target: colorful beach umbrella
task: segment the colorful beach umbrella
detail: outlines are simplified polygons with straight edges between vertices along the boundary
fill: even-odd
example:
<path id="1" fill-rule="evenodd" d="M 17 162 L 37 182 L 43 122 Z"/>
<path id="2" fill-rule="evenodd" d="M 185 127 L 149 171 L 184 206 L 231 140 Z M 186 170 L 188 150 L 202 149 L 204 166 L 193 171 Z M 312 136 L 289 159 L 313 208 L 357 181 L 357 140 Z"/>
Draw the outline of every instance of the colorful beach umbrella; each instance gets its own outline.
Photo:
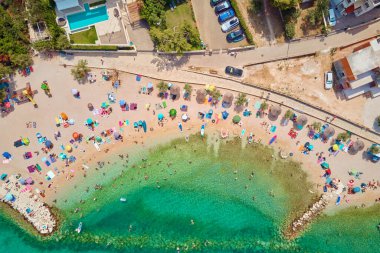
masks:
<path id="1" fill-rule="evenodd" d="M 75 132 L 72 134 L 72 137 L 75 139 L 73 140 L 78 140 L 80 136 L 79 133 Z"/>
<path id="2" fill-rule="evenodd" d="M 28 146 L 30 144 L 30 140 L 27 138 L 22 138 L 22 143 L 26 146 Z"/>
<path id="3" fill-rule="evenodd" d="M 2 154 L 5 159 L 9 159 L 13 156 L 8 152 L 5 152 Z"/>
<path id="4" fill-rule="evenodd" d="M 119 103 L 120 106 L 125 106 L 126 105 L 126 101 L 124 100 L 120 100 Z"/>
<path id="5" fill-rule="evenodd" d="M 336 144 L 335 143 L 332 147 L 333 151 L 335 151 L 339 150 L 339 146 Z"/>

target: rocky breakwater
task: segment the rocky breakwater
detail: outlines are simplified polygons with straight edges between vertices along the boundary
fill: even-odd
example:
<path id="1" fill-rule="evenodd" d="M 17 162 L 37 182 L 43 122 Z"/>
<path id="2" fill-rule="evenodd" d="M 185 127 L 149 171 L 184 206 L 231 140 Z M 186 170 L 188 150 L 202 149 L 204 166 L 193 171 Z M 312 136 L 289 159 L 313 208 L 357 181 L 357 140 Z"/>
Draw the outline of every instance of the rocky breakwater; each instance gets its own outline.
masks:
<path id="1" fill-rule="evenodd" d="M 7 204 L 11 207 L 16 210 L 23 215 L 26 220 L 31 223 L 40 234 L 45 235 L 51 234 L 57 226 L 57 222 L 50 209 L 40 198 L 38 195 L 33 193 L 32 185 L 22 185 L 14 175 L 9 177 L 9 178 L 0 188 L 0 197 L 1 201 Z M 38 191 L 36 188 L 35 190 L 37 193 Z"/>
<path id="2" fill-rule="evenodd" d="M 299 233 L 305 229 L 307 225 L 311 223 L 314 218 L 316 217 L 324 210 L 328 203 L 331 198 L 331 195 L 323 194 L 319 199 L 319 200 L 312 205 L 307 211 L 303 213 L 301 217 L 295 219 L 287 228 L 284 232 L 285 237 L 289 239 L 296 238 Z"/>

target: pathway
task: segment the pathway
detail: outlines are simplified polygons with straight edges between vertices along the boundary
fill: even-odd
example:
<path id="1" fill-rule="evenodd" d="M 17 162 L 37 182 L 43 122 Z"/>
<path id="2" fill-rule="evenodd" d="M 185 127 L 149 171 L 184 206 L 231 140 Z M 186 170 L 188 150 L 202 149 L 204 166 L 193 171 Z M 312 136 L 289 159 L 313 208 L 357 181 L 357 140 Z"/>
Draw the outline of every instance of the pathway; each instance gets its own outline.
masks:
<path id="1" fill-rule="evenodd" d="M 270 45 L 272 45 L 276 43 L 275 36 L 272 25 L 271 21 L 269 17 L 270 14 L 268 10 L 268 0 L 263 0 L 264 12 L 265 17 L 267 25 L 269 30 L 270 40 Z"/>

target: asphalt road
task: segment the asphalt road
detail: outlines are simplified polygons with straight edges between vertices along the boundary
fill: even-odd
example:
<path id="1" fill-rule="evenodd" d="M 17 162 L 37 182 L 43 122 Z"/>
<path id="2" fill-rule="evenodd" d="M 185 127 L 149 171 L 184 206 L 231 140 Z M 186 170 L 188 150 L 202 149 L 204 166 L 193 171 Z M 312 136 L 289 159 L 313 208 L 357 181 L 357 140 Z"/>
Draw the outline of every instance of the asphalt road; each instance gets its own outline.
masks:
<path id="1" fill-rule="evenodd" d="M 227 48 L 238 47 L 248 43 L 244 40 L 238 43 L 228 43 L 226 40 L 226 35 L 228 34 L 222 32 L 220 25 L 218 21 L 218 18 L 210 4 L 210 1 L 206 0 L 192 0 L 193 11 L 194 11 L 196 21 L 200 34 L 201 38 L 204 42 L 204 43 L 208 45 L 208 49 L 223 49 Z"/>

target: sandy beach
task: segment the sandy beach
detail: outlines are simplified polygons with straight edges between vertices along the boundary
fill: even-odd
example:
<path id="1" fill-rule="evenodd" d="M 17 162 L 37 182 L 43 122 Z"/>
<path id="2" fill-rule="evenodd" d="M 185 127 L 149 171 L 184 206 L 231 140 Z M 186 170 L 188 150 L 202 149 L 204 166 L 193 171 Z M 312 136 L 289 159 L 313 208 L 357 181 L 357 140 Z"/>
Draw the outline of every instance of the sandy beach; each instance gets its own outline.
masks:
<path id="1" fill-rule="evenodd" d="M 380 172 L 378 165 L 365 159 L 364 152 L 372 143 L 365 141 L 365 149 L 355 155 L 341 151 L 335 156 L 329 155 L 330 141 L 326 143 L 310 139 L 306 128 L 298 132 L 298 137 L 292 140 L 288 134 L 293 125 L 291 121 L 287 126 L 281 126 L 280 121 L 286 110 L 284 108 L 277 120 L 272 121 L 266 116 L 262 118 L 255 116 L 257 109 L 254 108 L 255 103 L 262 100 L 248 96 L 249 102 L 246 108 L 252 111 L 252 116 L 246 117 L 234 111 L 233 106 L 227 109 L 222 108 L 220 101 L 214 108 L 207 104 L 199 104 L 196 100 L 196 91 L 205 87 L 193 85 L 193 93 L 190 101 L 186 101 L 182 98 L 184 83 L 172 83 L 181 89 L 181 98 L 174 101 L 166 98 L 167 108 L 156 109 L 155 104 L 162 104 L 163 100 L 157 96 L 156 84 L 160 81 L 142 77 L 138 82 L 135 75 L 120 74 L 121 85 L 117 90 L 113 88 L 110 81 L 103 81 L 100 70 L 91 71 L 97 82 L 91 83 L 79 84 L 72 78 L 69 67 L 62 67 L 58 58 L 53 58 L 47 61 L 35 57 L 34 72 L 28 77 L 16 76 L 14 80 L 17 89 L 23 88 L 28 81 L 38 93 L 34 96 L 39 108 L 34 108 L 31 103 L 16 106 L 15 111 L 0 120 L 0 128 L 8 130 L 0 132 L 1 146 L 1 153 L 8 151 L 13 157 L 8 163 L 3 163 L 0 173 L 19 174 L 24 178 L 32 177 L 35 182 L 31 187 L 33 192 L 37 188 L 45 193 L 42 200 L 52 206 L 56 200 L 61 201 L 65 193 L 72 192 L 74 185 L 85 184 L 93 175 L 104 173 L 95 169 L 102 163 L 106 164 L 120 154 L 120 159 L 126 159 L 121 150 L 130 149 L 129 156 L 142 155 L 150 148 L 177 138 L 184 138 L 193 134 L 199 134 L 202 123 L 206 125 L 205 130 L 207 136 L 215 136 L 218 140 L 222 129 L 229 131 L 229 138 L 240 136 L 245 144 L 250 133 L 254 134 L 254 141 L 267 145 L 273 136 L 277 136 L 276 141 L 271 145 L 277 153 L 294 154 L 286 159 L 299 161 L 315 187 L 309 191 L 322 193 L 326 180 L 318 160 L 324 157 L 329 164 L 332 172 L 331 178 L 339 180 L 346 186 L 351 179 L 355 186 L 379 180 Z M 372 205 L 379 196 L 380 191 L 369 189 L 363 194 L 349 195 L 343 191 L 341 205 L 335 206 L 336 197 L 332 198 L 328 211 L 351 206 Z M 49 157 L 41 149 L 44 145 L 37 142 L 36 133 L 41 134 L 54 144 L 49 153 L 73 155 L 77 160 L 65 167 L 65 162 L 60 159 L 48 166 L 43 163 L 43 157 Z M 108 142 L 101 144 L 99 153 L 91 141 L 86 141 L 87 136 L 100 135 L 100 131 L 113 129 L 123 135 L 123 142 L 115 140 L 111 137 Z M 102 103 L 108 101 L 107 94 L 112 91 L 116 97 L 116 103 L 111 104 L 112 114 L 105 116 L 95 115 L 87 108 L 90 102 L 98 110 Z M 212 107 L 214 114 L 227 110 L 229 114 L 228 120 L 220 120 L 213 123 L 211 119 L 198 119 L 198 111 L 208 112 Z M 63 112 L 75 123 L 66 128 L 62 126 L 57 127 L 54 119 Z M 121 99 L 138 105 L 136 110 L 122 111 L 119 105 Z M 50 85 L 52 97 L 46 96 L 39 86 L 45 79 Z M 21 137 L 30 139 L 30 145 L 17 148 L 12 144 Z M 191 119 L 186 122 L 181 121 L 180 105 L 188 105 L 187 115 Z M 307 142 L 313 143 L 314 149 L 308 154 L 302 154 L 300 147 Z M 148 129 L 146 133 L 141 129 L 133 128 L 133 123 L 145 119 Z M 152 82 L 155 90 L 150 95 L 141 93 L 141 88 Z M 38 163 L 43 168 L 41 172 L 28 173 L 27 167 Z M 85 124 L 87 117 L 99 123 L 92 132 Z M 74 132 L 83 134 L 83 141 L 70 144 Z M 232 124 L 232 117 L 237 114 L 241 115 L 241 124 Z M 174 108 L 179 112 L 175 119 L 169 119 L 169 111 Z M 159 126 L 157 116 L 161 112 L 165 117 L 163 126 Z M 80 100 L 74 97 L 70 91 L 74 88 L 80 91 Z M 52 180 L 46 180 L 47 171 L 51 171 L 56 175 Z M 25 152 L 31 152 L 34 156 L 27 160 L 22 157 Z M 68 145 L 73 146 L 73 151 L 61 150 L 62 144 L 64 148 Z M 348 171 L 362 172 L 356 179 Z M 55 140 L 54 135 L 59 131 L 62 135 Z M 179 121 L 183 126 L 183 132 L 178 129 Z M 308 125 L 316 120 L 308 118 Z M 354 141 L 357 139 L 354 134 L 350 139 Z M 118 125 L 128 120 L 129 124 Z M 279 155 L 272 159 L 281 159 Z M 336 129 L 336 134 L 343 131 Z"/>

